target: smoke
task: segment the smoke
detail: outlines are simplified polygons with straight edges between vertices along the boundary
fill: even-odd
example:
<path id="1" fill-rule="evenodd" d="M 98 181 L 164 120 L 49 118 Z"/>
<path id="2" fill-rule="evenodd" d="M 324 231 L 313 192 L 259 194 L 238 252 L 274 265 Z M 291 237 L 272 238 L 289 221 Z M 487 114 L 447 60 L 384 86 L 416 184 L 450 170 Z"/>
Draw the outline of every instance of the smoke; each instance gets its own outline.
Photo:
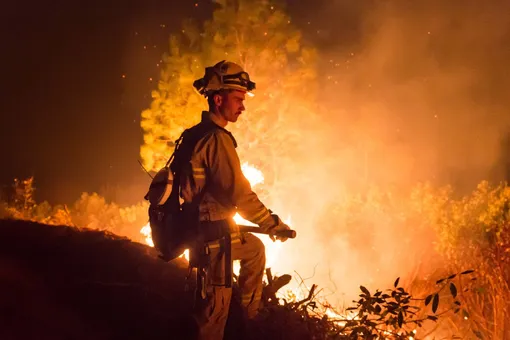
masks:
<path id="1" fill-rule="evenodd" d="M 506 139 L 510 132 L 510 81 L 508 65 L 510 58 L 510 3 L 501 1 L 392 1 L 379 3 L 335 1 L 323 5 L 314 13 L 322 29 L 308 29 L 307 38 L 320 48 L 320 71 L 318 103 L 324 113 L 320 133 L 315 138 L 306 140 L 311 151 L 304 163 L 314 185 L 293 189 L 293 195 L 276 206 L 276 212 L 290 206 L 300 238 L 285 244 L 285 257 L 293 257 L 294 264 L 283 263 L 282 272 L 290 266 L 314 282 L 345 295 L 347 302 L 357 291 L 360 283 L 385 288 L 398 276 L 411 275 L 424 260 L 430 268 L 438 264 L 431 261 L 434 237 L 432 230 L 417 229 L 411 222 L 396 224 L 400 210 L 381 212 L 375 208 L 357 213 L 364 218 L 357 224 L 350 223 L 347 211 L 337 212 L 344 198 L 360 195 L 366 208 L 371 204 L 365 193 L 374 186 L 406 193 L 419 182 L 428 181 L 438 185 L 451 184 L 460 194 L 472 191 L 480 180 L 502 180 L 505 175 Z M 305 28 L 309 19 L 302 19 Z"/>
<path id="2" fill-rule="evenodd" d="M 391 1 L 366 9 L 360 17 L 358 42 L 346 46 L 339 40 L 337 46 L 331 46 L 322 58 L 324 77 L 325 105 L 329 108 L 328 123 L 340 129 L 337 142 L 347 146 L 346 150 L 352 150 L 353 144 L 359 148 L 358 152 L 350 157 L 351 171 L 346 177 L 358 177 L 363 174 L 366 180 L 378 183 L 409 184 L 419 180 L 430 180 L 442 184 L 453 184 L 460 189 L 469 188 L 482 179 L 501 179 L 503 170 L 500 165 L 503 139 L 509 132 L 510 120 L 509 97 L 510 83 L 507 64 L 510 59 L 510 18 L 508 14 L 509 4 L 502 1 L 481 2 L 477 1 Z"/>

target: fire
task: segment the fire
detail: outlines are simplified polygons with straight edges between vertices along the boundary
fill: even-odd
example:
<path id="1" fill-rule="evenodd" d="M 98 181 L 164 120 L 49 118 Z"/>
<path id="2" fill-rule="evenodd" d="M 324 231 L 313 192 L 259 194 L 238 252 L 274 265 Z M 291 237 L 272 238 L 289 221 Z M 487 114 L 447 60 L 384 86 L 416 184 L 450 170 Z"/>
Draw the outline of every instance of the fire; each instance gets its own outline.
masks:
<path id="1" fill-rule="evenodd" d="M 154 247 L 154 244 L 151 235 L 151 230 L 150 225 L 148 222 L 140 231 L 141 234 L 144 235 L 145 239 L 145 241 L 149 246 Z"/>
<path id="2" fill-rule="evenodd" d="M 250 183 L 253 189 L 253 187 L 264 182 L 264 177 L 261 171 L 256 168 L 245 161 L 241 166 L 243 173 Z"/>

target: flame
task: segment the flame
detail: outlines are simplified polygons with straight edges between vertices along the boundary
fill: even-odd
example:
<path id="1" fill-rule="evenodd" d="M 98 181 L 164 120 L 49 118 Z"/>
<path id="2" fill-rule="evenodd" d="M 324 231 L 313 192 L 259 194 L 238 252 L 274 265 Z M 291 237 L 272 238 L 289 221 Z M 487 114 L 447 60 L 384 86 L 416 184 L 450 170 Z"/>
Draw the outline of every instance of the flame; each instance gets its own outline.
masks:
<path id="1" fill-rule="evenodd" d="M 262 172 L 253 166 L 246 162 L 244 162 L 241 166 L 242 172 L 249 182 L 252 188 L 256 187 L 255 186 L 264 182 L 264 177 Z"/>
<path id="2" fill-rule="evenodd" d="M 150 225 L 148 222 L 146 225 L 141 228 L 140 233 L 145 236 L 145 241 L 149 246 L 154 247 L 154 244 L 151 235 L 151 230 Z"/>

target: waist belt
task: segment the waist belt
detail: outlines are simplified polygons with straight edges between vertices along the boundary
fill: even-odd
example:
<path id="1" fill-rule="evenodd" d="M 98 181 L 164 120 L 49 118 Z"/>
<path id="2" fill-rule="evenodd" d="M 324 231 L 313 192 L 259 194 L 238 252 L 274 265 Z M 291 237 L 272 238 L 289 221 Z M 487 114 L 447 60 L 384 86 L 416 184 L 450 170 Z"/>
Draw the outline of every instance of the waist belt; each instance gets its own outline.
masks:
<path id="1" fill-rule="evenodd" d="M 208 242 L 205 243 L 205 244 L 209 249 L 213 249 L 220 248 L 223 242 L 223 241 L 221 238 L 220 240 L 216 240 Z M 238 232 L 231 234 L 231 239 L 230 243 L 232 244 L 237 243 L 241 243 L 241 236 Z"/>
<path id="2" fill-rule="evenodd" d="M 233 220 L 223 219 L 225 220 L 210 221 L 200 222 L 199 228 L 199 232 L 203 238 L 206 243 L 211 243 L 223 238 L 226 234 L 231 234 L 231 238 L 234 239 L 235 234 L 239 234 L 239 230 L 237 226 Z"/>

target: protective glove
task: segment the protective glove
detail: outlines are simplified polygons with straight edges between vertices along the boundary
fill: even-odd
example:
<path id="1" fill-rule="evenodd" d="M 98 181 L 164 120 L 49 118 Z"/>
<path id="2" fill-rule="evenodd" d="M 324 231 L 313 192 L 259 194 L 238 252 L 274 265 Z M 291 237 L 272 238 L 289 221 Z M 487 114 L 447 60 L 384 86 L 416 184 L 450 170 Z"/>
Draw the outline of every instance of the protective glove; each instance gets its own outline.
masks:
<path id="1" fill-rule="evenodd" d="M 275 226 L 270 229 L 269 230 L 269 236 L 272 241 L 281 240 L 279 241 L 284 242 L 289 238 L 285 237 L 278 236 L 275 234 L 279 231 L 288 230 L 292 229 L 280 219 L 278 215 L 274 214 L 271 214 L 275 222 Z"/>

